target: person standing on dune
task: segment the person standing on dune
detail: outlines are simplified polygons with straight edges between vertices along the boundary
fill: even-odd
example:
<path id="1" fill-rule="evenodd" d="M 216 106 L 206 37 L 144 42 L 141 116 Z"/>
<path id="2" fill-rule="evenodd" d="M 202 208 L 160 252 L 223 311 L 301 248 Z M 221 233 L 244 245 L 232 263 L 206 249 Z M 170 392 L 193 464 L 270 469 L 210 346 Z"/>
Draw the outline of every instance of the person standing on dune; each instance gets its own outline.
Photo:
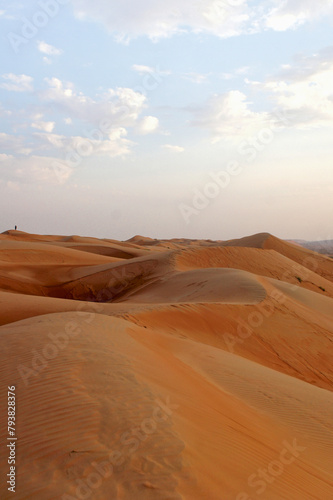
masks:
<path id="1" fill-rule="evenodd" d="M 17 225 L 15 225 L 15 230 L 17 230 Z"/>

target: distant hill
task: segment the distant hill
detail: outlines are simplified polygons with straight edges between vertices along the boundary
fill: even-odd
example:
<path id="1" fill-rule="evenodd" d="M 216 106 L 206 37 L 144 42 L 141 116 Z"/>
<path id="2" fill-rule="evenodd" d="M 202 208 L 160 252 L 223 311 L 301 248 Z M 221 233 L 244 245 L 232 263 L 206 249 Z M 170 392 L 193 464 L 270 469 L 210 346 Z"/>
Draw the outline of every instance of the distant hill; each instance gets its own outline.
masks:
<path id="1" fill-rule="evenodd" d="M 296 240 L 286 240 L 292 243 L 297 244 L 303 247 L 321 254 L 327 255 L 333 258 L 333 239 L 329 240 L 316 241 Z"/>

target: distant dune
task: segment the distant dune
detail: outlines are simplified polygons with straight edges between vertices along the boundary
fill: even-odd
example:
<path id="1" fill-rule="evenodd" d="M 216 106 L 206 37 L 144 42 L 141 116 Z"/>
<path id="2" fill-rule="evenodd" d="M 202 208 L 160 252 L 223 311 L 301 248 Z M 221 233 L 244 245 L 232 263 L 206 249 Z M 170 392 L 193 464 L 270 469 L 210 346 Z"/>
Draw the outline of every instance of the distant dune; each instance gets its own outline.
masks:
<path id="1" fill-rule="evenodd" d="M 309 249 L 322 254 L 327 255 L 333 258 L 333 240 L 325 240 L 321 241 L 303 242 L 302 241 L 302 246 Z"/>
<path id="2" fill-rule="evenodd" d="M 267 233 L 226 241 L 176 239 L 160 240 L 137 235 L 127 241 L 74 236 L 35 235 L 17 231 L 7 231 L 0 235 L 0 340 L 1 408 L 0 499 L 64 500 L 85 499 L 107 500 L 333 500 L 333 261 L 329 256 L 333 246 L 320 253 L 317 247 L 279 239 Z M 6 392 L 8 386 L 16 386 L 16 494 L 7 490 L 8 465 Z"/>

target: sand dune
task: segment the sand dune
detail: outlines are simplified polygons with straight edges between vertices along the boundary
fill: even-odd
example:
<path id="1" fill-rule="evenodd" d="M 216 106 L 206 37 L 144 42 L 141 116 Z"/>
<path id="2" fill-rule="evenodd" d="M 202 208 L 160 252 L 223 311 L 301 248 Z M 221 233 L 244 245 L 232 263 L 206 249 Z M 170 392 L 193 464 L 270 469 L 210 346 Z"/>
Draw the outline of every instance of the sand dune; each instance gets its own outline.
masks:
<path id="1" fill-rule="evenodd" d="M 262 302 L 266 295 L 265 290 L 261 284 L 257 281 L 253 275 L 240 270 L 228 269 L 210 268 L 174 273 L 156 281 L 126 296 L 126 299 L 134 303 L 138 302 L 143 303 L 176 303 L 180 302 L 184 303 L 201 302 L 237 303 L 250 304 Z"/>
<path id="2" fill-rule="evenodd" d="M 276 251 L 310 270 L 333 282 L 332 260 L 328 257 L 314 252 L 305 248 L 294 245 L 286 241 L 281 240 L 267 233 L 263 233 L 256 235 L 243 238 L 239 240 L 232 240 L 224 244 L 230 246 L 240 246 L 266 249 L 271 249 Z"/>
<path id="3" fill-rule="evenodd" d="M 201 268 L 220 267 L 227 268 L 231 267 L 241 269 L 259 275 L 273 278 L 299 286 L 333 298 L 333 282 L 326 277 L 321 276 L 314 271 L 319 265 L 317 256 L 310 261 L 308 257 L 304 258 L 301 251 L 296 261 L 273 249 L 266 250 L 249 247 L 228 247 L 192 248 L 181 251 L 177 255 L 177 267 L 181 270 Z"/>
<path id="4" fill-rule="evenodd" d="M 126 242 L 77 236 L 31 235 L 17 231 L 7 231 L 0 236 L 0 371 L 2 387 L 15 385 L 17 401 L 17 486 L 15 495 L 7 490 L 8 452 L 4 445 L 0 452 L 0 499 L 69 500 L 77 499 L 149 500 L 331 500 L 333 496 L 332 450 L 333 446 L 333 260 L 265 233 L 232 241 L 157 240 L 137 235 Z M 0 432 L 3 444 L 7 441 L 6 405 L 3 395 Z"/>

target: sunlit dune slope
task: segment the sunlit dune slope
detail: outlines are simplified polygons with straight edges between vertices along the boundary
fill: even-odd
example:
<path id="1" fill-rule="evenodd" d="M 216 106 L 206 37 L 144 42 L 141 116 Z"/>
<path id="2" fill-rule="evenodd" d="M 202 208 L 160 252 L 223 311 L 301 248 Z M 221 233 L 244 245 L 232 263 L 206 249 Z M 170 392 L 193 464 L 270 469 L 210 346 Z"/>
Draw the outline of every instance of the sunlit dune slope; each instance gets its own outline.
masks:
<path id="1" fill-rule="evenodd" d="M 236 246 L 257 248 L 261 248 L 267 250 L 274 250 L 288 258 L 316 273 L 328 280 L 333 281 L 332 259 L 326 256 L 314 252 L 305 248 L 277 238 L 267 233 L 261 233 L 256 235 L 243 238 L 236 240 L 231 240 L 223 244 L 226 246 Z"/>
<path id="2" fill-rule="evenodd" d="M 104 474 L 95 477 L 96 488 L 92 488 L 93 498 L 150 499 L 212 498 L 235 498 L 242 492 L 252 493 L 259 489 L 258 471 L 277 461 L 286 448 L 285 473 L 265 488 L 270 499 L 293 498 L 330 498 L 332 477 L 330 462 L 332 445 L 333 395 L 329 392 L 216 348 L 186 339 L 178 339 L 140 328 L 125 321 L 101 315 L 81 317 L 74 313 L 62 313 L 19 322 L 0 328 L 4 360 L 1 368 L 1 379 L 6 384 L 16 384 L 22 418 L 18 419 L 17 432 L 20 437 L 20 452 L 17 465 L 19 483 L 24 486 L 16 498 L 63 498 L 64 494 L 75 497 L 92 473 L 101 470 Z M 20 346 L 13 357 L 12 345 Z"/>

